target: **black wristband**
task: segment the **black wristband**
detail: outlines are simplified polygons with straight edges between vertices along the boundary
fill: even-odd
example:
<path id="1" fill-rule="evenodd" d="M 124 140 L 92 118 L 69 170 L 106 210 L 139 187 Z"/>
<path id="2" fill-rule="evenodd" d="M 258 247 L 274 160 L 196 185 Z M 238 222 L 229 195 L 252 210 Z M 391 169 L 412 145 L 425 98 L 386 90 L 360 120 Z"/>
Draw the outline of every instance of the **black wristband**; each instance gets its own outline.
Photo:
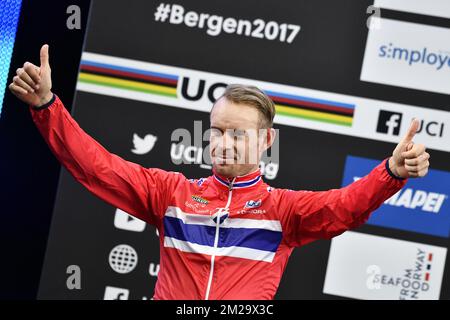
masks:
<path id="1" fill-rule="evenodd" d="M 56 98 L 55 94 L 53 93 L 52 97 L 49 102 L 48 102 L 45 104 L 41 106 L 33 106 L 31 107 L 35 110 L 39 110 L 47 108 L 54 103 L 54 102 Z"/>
<path id="2" fill-rule="evenodd" d="M 387 171 L 390 176 L 398 180 L 405 180 L 406 178 L 399 177 L 394 174 L 389 167 L 389 159 L 391 158 L 388 158 L 385 162 L 385 166 Z"/>

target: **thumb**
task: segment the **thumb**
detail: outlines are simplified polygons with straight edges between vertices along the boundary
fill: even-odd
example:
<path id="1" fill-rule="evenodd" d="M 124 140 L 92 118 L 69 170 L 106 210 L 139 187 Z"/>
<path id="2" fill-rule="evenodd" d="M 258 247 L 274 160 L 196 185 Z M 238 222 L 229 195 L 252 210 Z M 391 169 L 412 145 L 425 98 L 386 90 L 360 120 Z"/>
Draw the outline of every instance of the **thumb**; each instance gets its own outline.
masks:
<path id="1" fill-rule="evenodd" d="M 404 156 L 408 154 L 406 153 L 411 150 L 413 148 L 414 144 L 414 142 L 408 142 L 406 145 L 405 149 L 403 150 L 401 150 L 401 157 L 404 158 L 406 157 Z"/>
<path id="2" fill-rule="evenodd" d="M 406 148 L 406 151 L 410 151 L 414 145 L 414 143 L 413 142 L 409 142 Z"/>
<path id="3" fill-rule="evenodd" d="M 42 46 L 40 50 L 40 66 L 42 68 L 40 69 L 49 67 L 49 54 L 48 52 L 49 46 L 46 44 Z"/>
<path id="4" fill-rule="evenodd" d="M 407 132 L 401 141 L 402 146 L 403 145 L 406 145 L 410 143 L 413 139 L 419 127 L 419 120 L 415 118 L 414 117 Z"/>

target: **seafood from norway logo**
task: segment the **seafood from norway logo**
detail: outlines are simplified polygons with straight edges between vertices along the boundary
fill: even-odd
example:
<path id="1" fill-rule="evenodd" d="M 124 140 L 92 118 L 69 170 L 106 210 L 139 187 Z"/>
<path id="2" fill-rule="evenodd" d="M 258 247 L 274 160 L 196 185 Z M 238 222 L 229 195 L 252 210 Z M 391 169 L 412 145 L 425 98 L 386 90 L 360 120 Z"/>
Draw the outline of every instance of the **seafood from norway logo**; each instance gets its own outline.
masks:
<path id="1" fill-rule="evenodd" d="M 332 239 L 323 292 L 329 294 L 357 299 L 380 300 L 439 300 L 441 293 L 442 280 L 444 274 L 447 248 L 425 244 L 355 232 L 348 231 Z"/>
<path id="2" fill-rule="evenodd" d="M 383 273 L 374 274 L 372 278 L 374 288 L 380 289 L 383 286 L 391 286 L 399 288 L 399 300 L 414 299 L 419 299 L 421 293 L 429 290 L 430 286 L 431 269 L 433 257 L 433 253 L 417 248 L 416 258 L 412 266 L 404 270 L 403 276 L 398 276 L 382 274 Z M 371 281 L 369 277 L 368 282 Z"/>

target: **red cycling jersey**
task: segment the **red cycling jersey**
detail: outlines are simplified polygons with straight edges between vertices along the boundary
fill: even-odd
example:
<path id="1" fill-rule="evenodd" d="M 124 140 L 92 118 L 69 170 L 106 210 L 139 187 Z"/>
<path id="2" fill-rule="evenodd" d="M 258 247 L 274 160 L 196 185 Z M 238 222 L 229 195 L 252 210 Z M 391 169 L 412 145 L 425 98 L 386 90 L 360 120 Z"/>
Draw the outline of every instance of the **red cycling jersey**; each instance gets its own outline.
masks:
<path id="1" fill-rule="evenodd" d="M 259 170 L 246 175 L 228 179 L 215 173 L 206 178 L 188 179 L 180 173 L 154 168 L 146 168 L 111 153 L 79 127 L 58 97 L 54 95 L 52 100 L 42 108 L 30 107 L 32 118 L 53 153 L 74 178 L 95 195 L 112 205 L 150 224 L 155 225 L 159 232 L 160 254 L 160 268 L 153 299 L 273 299 L 289 257 L 293 249 L 318 239 L 329 239 L 364 223 L 375 209 L 404 186 L 407 180 L 396 177 L 390 172 L 386 158 L 367 175 L 343 188 L 324 191 L 296 191 L 271 187 L 263 181 Z"/>

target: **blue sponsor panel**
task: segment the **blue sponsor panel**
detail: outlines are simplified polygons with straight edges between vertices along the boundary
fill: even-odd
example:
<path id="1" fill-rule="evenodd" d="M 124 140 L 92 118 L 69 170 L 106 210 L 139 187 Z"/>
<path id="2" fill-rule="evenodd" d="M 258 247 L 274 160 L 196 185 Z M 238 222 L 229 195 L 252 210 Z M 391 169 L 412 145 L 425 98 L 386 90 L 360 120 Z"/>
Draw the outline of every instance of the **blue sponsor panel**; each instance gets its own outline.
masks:
<path id="1" fill-rule="evenodd" d="M 430 169 L 427 175 L 422 178 L 410 178 L 406 185 L 398 192 L 389 199 L 378 209 L 373 213 L 368 221 L 369 224 L 444 237 L 449 237 L 450 225 L 450 206 L 448 196 L 450 193 L 450 173 L 443 171 Z M 382 161 L 351 156 L 347 156 L 342 185 L 345 186 L 368 174 L 375 167 Z"/>
<path id="2" fill-rule="evenodd" d="M 1 0 L 0 5 L 0 117 L 1 115 L 3 101 L 8 79 L 7 78 L 10 66 L 11 56 L 12 56 L 16 33 L 20 12 L 22 0 Z"/>

